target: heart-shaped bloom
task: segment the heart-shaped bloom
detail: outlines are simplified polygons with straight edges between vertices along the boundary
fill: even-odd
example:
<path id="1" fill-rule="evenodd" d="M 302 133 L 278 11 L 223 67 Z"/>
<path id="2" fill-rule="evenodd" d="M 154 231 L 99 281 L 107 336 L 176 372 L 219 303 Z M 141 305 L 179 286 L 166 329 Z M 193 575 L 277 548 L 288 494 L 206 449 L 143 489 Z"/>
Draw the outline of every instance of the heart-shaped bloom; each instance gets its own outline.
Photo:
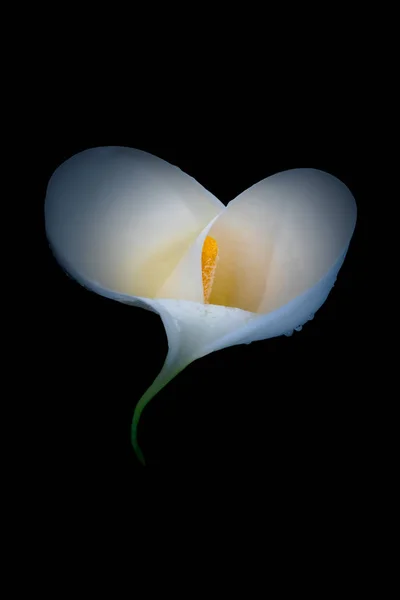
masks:
<path id="1" fill-rule="evenodd" d="M 49 181 L 45 203 L 45 221 L 48 240 L 58 262 L 81 284 L 101 295 L 159 313 L 166 330 L 169 349 L 162 371 L 136 405 L 132 426 L 132 443 L 139 460 L 145 462 L 137 441 L 137 427 L 142 410 L 153 396 L 191 362 L 214 351 L 230 346 L 292 333 L 310 319 L 326 300 L 344 260 L 355 227 L 357 211 L 353 196 L 345 185 L 333 176 L 315 169 L 293 169 L 271 176 L 254 185 L 225 206 L 195 180 L 165 161 L 143 151 L 118 147 L 87 149 L 64 162 L 55 172 Z"/>

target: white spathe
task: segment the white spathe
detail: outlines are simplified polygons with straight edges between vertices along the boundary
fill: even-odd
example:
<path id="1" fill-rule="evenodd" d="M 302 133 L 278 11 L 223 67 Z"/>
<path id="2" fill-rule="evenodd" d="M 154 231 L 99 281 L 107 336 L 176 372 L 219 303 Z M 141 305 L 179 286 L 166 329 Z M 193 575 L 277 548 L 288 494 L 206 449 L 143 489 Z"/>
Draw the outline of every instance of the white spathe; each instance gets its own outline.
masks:
<path id="1" fill-rule="evenodd" d="M 132 442 L 139 458 L 144 462 L 137 440 L 137 426 L 141 413 L 147 402 L 179 372 L 194 360 L 225 347 L 288 334 L 302 326 L 325 302 L 343 262 L 355 227 L 357 211 L 353 196 L 344 184 L 329 174 L 313 169 L 297 169 L 286 171 L 265 179 L 241 194 L 226 207 L 196 181 L 172 165 L 145 152 L 129 148 L 107 147 L 87 150 L 72 157 L 57 169 L 49 182 L 45 204 L 45 219 L 47 236 L 57 260 L 82 285 L 104 296 L 159 313 L 166 330 L 169 349 L 162 371 L 137 404 L 132 427 Z M 204 303 L 201 268 L 202 246 L 207 235 L 214 237 L 218 243 L 219 257 L 209 305 Z"/>

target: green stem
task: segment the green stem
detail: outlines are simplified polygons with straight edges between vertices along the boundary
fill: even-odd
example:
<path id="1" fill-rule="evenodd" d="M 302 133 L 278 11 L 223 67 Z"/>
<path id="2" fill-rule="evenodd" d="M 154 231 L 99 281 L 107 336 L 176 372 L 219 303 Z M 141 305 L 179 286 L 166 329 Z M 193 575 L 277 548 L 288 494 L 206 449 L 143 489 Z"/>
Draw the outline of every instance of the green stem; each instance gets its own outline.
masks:
<path id="1" fill-rule="evenodd" d="M 139 445 L 137 431 L 140 418 L 144 409 L 150 400 L 162 389 L 180 372 L 191 362 L 184 364 L 178 368 L 176 365 L 170 364 L 167 357 L 162 369 L 154 381 L 140 399 L 135 408 L 133 416 L 131 431 L 131 442 L 136 455 L 141 464 L 145 466 L 145 461 L 143 453 Z"/>

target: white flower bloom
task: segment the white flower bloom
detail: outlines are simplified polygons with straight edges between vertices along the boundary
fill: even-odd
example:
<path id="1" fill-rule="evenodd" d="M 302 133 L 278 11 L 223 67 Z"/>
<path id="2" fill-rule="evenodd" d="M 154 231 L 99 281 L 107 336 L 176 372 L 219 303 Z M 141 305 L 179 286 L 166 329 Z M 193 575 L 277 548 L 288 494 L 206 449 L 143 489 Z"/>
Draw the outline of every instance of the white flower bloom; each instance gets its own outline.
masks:
<path id="1" fill-rule="evenodd" d="M 167 333 L 169 350 L 161 372 L 136 405 L 132 427 L 132 442 L 139 459 L 145 462 L 137 442 L 137 427 L 141 412 L 151 398 L 191 362 L 214 351 L 230 346 L 289 334 L 303 325 L 325 302 L 345 257 L 355 227 L 357 211 L 353 196 L 344 184 L 329 174 L 313 169 L 296 169 L 276 174 L 254 185 L 225 206 L 196 181 L 174 166 L 148 153 L 129 148 L 107 147 L 87 150 L 72 157 L 56 170 L 49 182 L 45 204 L 46 231 L 52 250 L 59 263 L 82 285 L 106 297 L 154 311 L 160 315 Z"/>

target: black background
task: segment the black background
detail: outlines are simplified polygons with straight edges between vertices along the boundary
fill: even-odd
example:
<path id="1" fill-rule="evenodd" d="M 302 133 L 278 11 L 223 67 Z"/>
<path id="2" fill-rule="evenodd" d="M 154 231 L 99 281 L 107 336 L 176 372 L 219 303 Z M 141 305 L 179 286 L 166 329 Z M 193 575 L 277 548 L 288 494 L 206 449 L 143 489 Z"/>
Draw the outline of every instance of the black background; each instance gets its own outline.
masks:
<path id="1" fill-rule="evenodd" d="M 366 273 L 363 257 L 368 237 L 366 215 L 369 200 L 360 166 L 362 141 L 354 133 L 350 120 L 338 127 L 325 116 L 297 128 L 280 126 L 275 113 L 252 117 L 250 108 L 229 117 L 220 110 L 209 110 L 206 116 L 198 104 L 195 111 L 158 112 L 152 109 L 143 112 L 132 103 L 132 119 L 114 120 L 114 112 L 95 112 L 92 105 L 82 105 L 80 110 L 54 106 L 43 130 L 39 158 L 38 216 L 42 247 L 43 283 L 38 330 L 43 351 L 43 368 L 38 375 L 35 389 L 40 401 L 42 459 L 53 479 L 77 488 L 85 485 L 122 490 L 136 486 L 145 471 L 137 461 L 130 444 L 130 425 L 135 405 L 160 370 L 167 352 L 167 341 L 161 321 L 156 314 L 105 299 L 82 288 L 61 270 L 48 249 L 44 231 L 43 206 L 48 179 L 60 163 L 85 148 L 103 145 L 120 145 L 143 149 L 171 162 L 198 180 L 225 204 L 254 183 L 278 171 L 298 167 L 312 167 L 325 170 L 342 180 L 351 190 L 358 205 L 358 221 L 349 252 L 328 300 L 300 333 L 225 349 L 194 362 L 153 398 L 143 413 L 139 427 L 139 440 L 147 461 L 146 472 L 169 469 L 187 475 L 244 470 L 281 483 L 299 480 L 330 481 L 337 476 L 354 482 L 370 465 L 364 442 L 368 435 L 369 408 L 365 401 L 362 365 L 367 352 L 363 300 L 363 284 Z"/>

